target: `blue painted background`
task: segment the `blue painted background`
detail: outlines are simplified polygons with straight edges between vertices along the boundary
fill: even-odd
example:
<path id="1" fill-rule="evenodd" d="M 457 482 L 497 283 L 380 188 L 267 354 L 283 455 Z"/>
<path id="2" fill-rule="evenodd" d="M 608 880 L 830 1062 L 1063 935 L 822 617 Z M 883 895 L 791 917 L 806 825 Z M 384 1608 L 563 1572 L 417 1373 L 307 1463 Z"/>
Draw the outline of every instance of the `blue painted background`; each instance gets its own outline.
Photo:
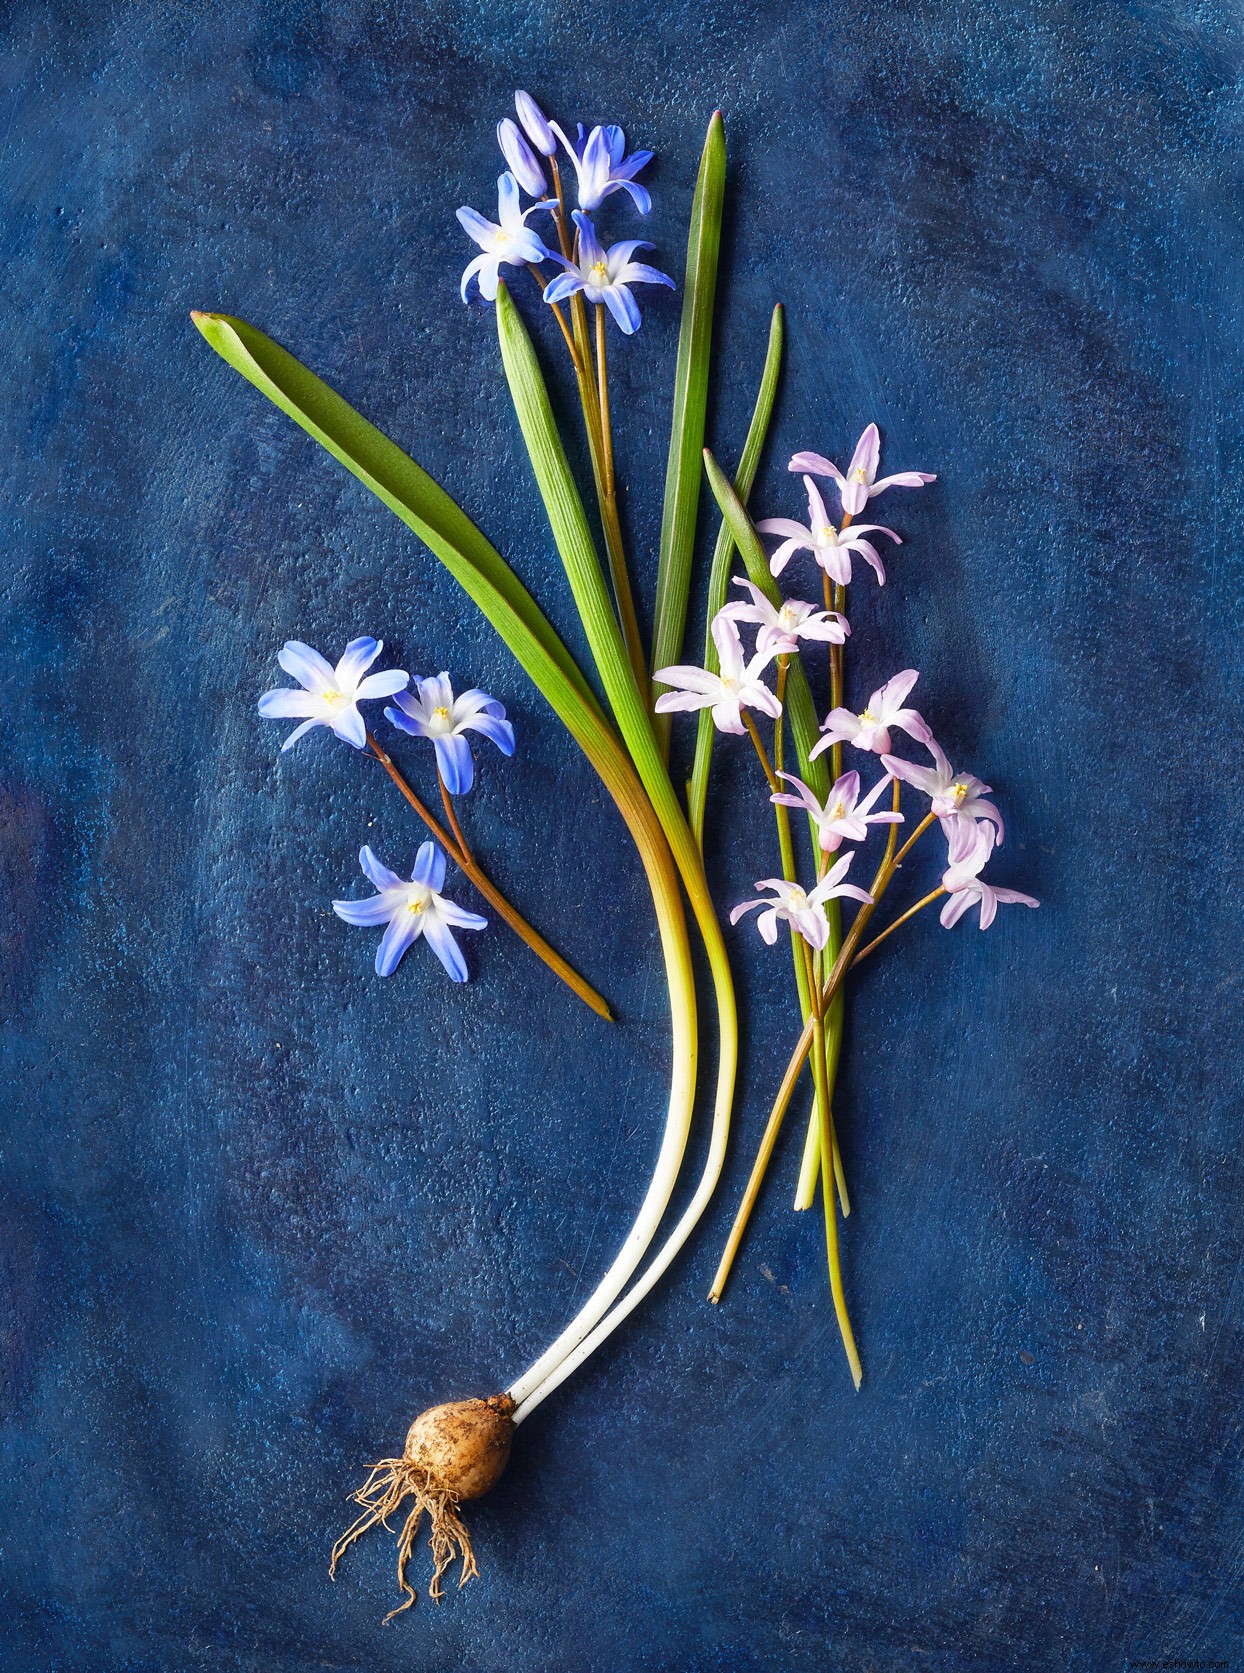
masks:
<path id="1" fill-rule="evenodd" d="M 891 1670 L 1108 1669 L 1159 1656 L 1231 1658 L 1241 1647 L 1239 1028 L 1238 1024 L 1243 26 L 1235 6 L 1019 4 L 503 4 L 9 4 L 0 37 L 4 281 L 0 997 L 3 1007 L 3 1658 L 11 1669 Z M 984 935 L 924 921 L 857 981 L 838 1113 L 855 1202 L 844 1250 L 868 1380 L 854 1396 L 836 1342 L 817 1220 L 790 1214 L 797 1145 L 786 1143 L 725 1305 L 703 1300 L 791 1034 L 790 963 L 744 927 L 733 937 L 747 1027 L 736 1145 L 704 1230 L 651 1303 L 521 1431 L 504 1485 L 471 1513 L 483 1579 L 382 1629 L 394 1595 L 391 1544 L 360 1546 L 330 1587 L 325 1560 L 362 1462 L 393 1447 L 428 1401 L 502 1386 L 582 1302 L 624 1233 L 656 1149 L 668 1040 L 650 904 L 620 822 L 566 737 L 484 624 L 396 521 L 210 353 L 188 322 L 191 306 L 239 312 L 294 349 L 440 476 L 565 624 L 569 602 L 503 393 L 490 315 L 458 304 L 460 202 L 488 209 L 498 164 L 491 129 L 519 84 L 567 120 L 613 118 L 654 149 L 653 258 L 676 273 L 705 121 L 724 108 L 732 170 L 711 438 L 726 459 L 740 447 L 773 301 L 789 306 L 789 367 L 756 504 L 773 515 L 801 509 L 783 461 L 798 446 L 837 455 L 876 417 L 893 467 L 937 470 L 936 488 L 885 504 L 906 539 L 885 592 L 859 587 L 850 660 L 856 698 L 901 665 L 921 668 L 920 704 L 953 754 L 995 785 L 1012 827 L 996 876 L 1043 898 Z M 596 1022 L 502 929 L 471 940 L 472 985 L 455 990 L 420 956 L 384 984 L 370 973 L 373 939 L 331 916 L 364 839 L 397 864 L 421 836 L 379 771 L 320 733 L 285 759 L 253 707 L 287 635 L 334 647 L 361 631 L 384 636 L 400 666 L 480 681 L 511 705 L 521 753 L 485 761 L 468 828 L 501 883 L 619 1005 L 618 1029 Z M 612 361 L 635 564 L 650 597 L 679 302 L 652 292 L 643 333 Z M 772 866 L 770 819 L 744 751 L 722 749 L 713 787 L 710 871 L 723 907 Z"/>

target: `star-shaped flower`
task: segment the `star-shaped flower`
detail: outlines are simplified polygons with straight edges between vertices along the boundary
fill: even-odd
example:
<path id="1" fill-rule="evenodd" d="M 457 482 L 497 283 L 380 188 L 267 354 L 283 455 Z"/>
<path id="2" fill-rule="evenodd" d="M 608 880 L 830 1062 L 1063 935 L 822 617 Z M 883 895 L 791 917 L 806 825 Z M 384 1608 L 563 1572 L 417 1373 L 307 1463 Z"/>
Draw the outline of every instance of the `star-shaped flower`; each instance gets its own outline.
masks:
<path id="1" fill-rule="evenodd" d="M 806 526 L 791 519 L 781 518 L 766 519 L 756 524 L 758 532 L 787 536 L 770 557 L 770 569 L 775 576 L 779 575 L 797 550 L 810 550 L 818 564 L 836 584 L 849 584 L 852 571 L 851 553 L 859 554 L 873 568 L 880 584 L 885 585 L 885 569 L 875 546 L 864 536 L 881 533 L 901 545 L 901 539 L 892 529 L 878 525 L 854 525 L 843 530 L 831 522 L 820 492 L 809 475 L 803 478 L 808 500 L 809 522 Z"/>
<path id="2" fill-rule="evenodd" d="M 916 710 L 902 706 L 918 678 L 918 671 L 910 669 L 899 673 L 872 694 L 864 711 L 856 714 L 842 707 L 831 711 L 822 728 L 824 735 L 809 753 L 812 759 L 836 743 L 847 742 L 860 749 L 885 756 L 891 748 L 890 727 L 898 728 L 925 745 L 931 741 L 930 729 Z"/>
<path id="3" fill-rule="evenodd" d="M 883 755 L 882 764 L 892 775 L 910 784 L 931 798 L 931 812 L 940 819 L 944 833 L 950 840 L 959 829 L 971 830 L 979 819 L 991 820 L 997 829 L 997 840 L 1000 847 L 1004 836 L 1003 819 L 997 807 L 985 798 L 992 788 L 972 774 L 955 773 L 942 749 L 931 736 L 920 739 L 933 755 L 935 766 L 924 767 L 887 754 Z"/>
<path id="4" fill-rule="evenodd" d="M 779 771 L 778 776 L 795 786 L 795 793 L 775 792 L 769 799 L 774 803 L 804 809 L 817 826 L 819 847 L 826 852 L 836 851 L 843 841 L 862 842 L 867 839 L 868 825 L 903 823 L 903 814 L 890 811 L 875 813 L 870 811 L 892 780 L 884 775 L 869 793 L 860 800 L 860 774 L 853 770 L 842 775 L 831 788 L 823 805 L 808 785 L 794 775 Z"/>
<path id="5" fill-rule="evenodd" d="M 385 717 L 394 725 L 410 735 L 433 740 L 439 770 L 449 794 L 464 794 L 472 788 L 474 774 L 472 753 L 464 733 L 475 730 L 490 740 L 508 757 L 513 755 L 515 744 L 514 732 L 503 705 L 480 689 L 472 689 L 455 698 L 449 674 L 444 672 L 432 678 L 416 680 L 415 691 L 398 695 L 396 707 L 385 709 Z"/>
<path id="6" fill-rule="evenodd" d="M 384 978 L 394 972 L 408 948 L 422 936 L 455 983 L 468 980 L 466 962 L 450 927 L 479 931 L 487 926 L 487 920 L 456 905 L 441 894 L 447 865 L 444 853 L 437 844 L 429 840 L 420 846 L 409 883 L 385 867 L 367 845 L 359 852 L 362 872 L 378 891 L 376 895 L 360 901 L 334 900 L 333 911 L 348 924 L 366 927 L 387 926 L 378 946 L 375 961 L 376 973 Z"/>
<path id="7" fill-rule="evenodd" d="M 315 649 L 298 641 L 287 642 L 277 656 L 280 666 L 299 681 L 303 689 L 277 688 L 264 693 L 258 701 L 259 713 L 266 718 L 300 718 L 304 721 L 282 743 L 282 752 L 290 749 L 309 729 L 328 725 L 338 737 L 362 750 L 366 743 L 366 726 L 357 702 L 391 696 L 405 689 L 410 676 L 400 669 L 366 675 L 366 670 L 383 650 L 383 642 L 364 636 L 351 641 L 335 668 Z"/>
<path id="8" fill-rule="evenodd" d="M 970 828 L 960 827 L 952 837 L 948 869 L 943 873 L 942 884 L 949 894 L 940 912 L 940 922 L 945 927 L 951 927 L 974 905 L 979 906 L 979 927 L 983 930 L 988 928 L 995 918 L 998 904 L 1022 904 L 1034 909 L 1040 904 L 1036 899 L 1013 889 L 991 886 L 978 876 L 995 847 L 996 834 L 992 823 L 983 821 Z"/>
<path id="9" fill-rule="evenodd" d="M 822 950 L 828 942 L 830 927 L 824 909 L 826 903 L 833 898 L 850 897 L 869 904 L 873 898 L 862 888 L 842 882 L 854 857 L 852 850 L 842 856 L 812 891 L 805 891 L 798 885 L 779 878 L 762 879 L 755 884 L 756 891 L 769 891 L 773 899 L 742 902 L 731 911 L 730 922 L 735 925 L 746 912 L 763 907 L 757 926 L 763 939 L 771 946 L 776 942 L 778 921 L 788 922 L 792 932 L 799 935 L 816 950 Z"/>
<path id="10" fill-rule="evenodd" d="M 478 278 L 479 294 L 485 301 L 495 301 L 499 282 L 499 266 L 505 264 L 519 267 L 546 261 L 550 253 L 538 235 L 526 226 L 527 217 L 536 211 L 552 207 L 552 200 L 537 202 L 524 211 L 520 207 L 519 186 L 513 174 L 506 170 L 498 179 L 498 223 L 491 222 L 467 205 L 455 211 L 462 227 L 481 248 L 482 254 L 472 259 L 463 273 L 460 289 L 463 302 L 468 301 L 468 289 L 473 276 Z"/>
<path id="11" fill-rule="evenodd" d="M 711 707 L 713 722 L 720 731 L 741 735 L 745 730 L 741 708 L 756 708 L 776 719 L 782 712 L 782 706 L 775 694 L 761 682 L 760 676 L 772 659 L 770 655 L 758 654 L 747 661 L 736 625 L 721 611 L 712 623 L 712 636 L 719 655 L 720 671 L 717 675 L 695 665 L 677 665 L 654 671 L 653 680 L 677 688 L 659 695 L 654 706 L 657 713 L 696 710 Z"/>
<path id="12" fill-rule="evenodd" d="M 793 472 L 805 472 L 834 479 L 840 488 L 843 513 L 854 517 L 862 512 L 871 498 L 894 486 L 916 488 L 937 480 L 934 474 L 915 471 L 901 472 L 877 481 L 876 473 L 879 466 L 880 436 L 876 423 L 870 423 L 860 437 L 845 476 L 831 461 L 814 452 L 804 451 L 796 453 L 789 462 L 788 469 Z"/>
<path id="13" fill-rule="evenodd" d="M 836 612 L 826 611 L 809 602 L 789 598 L 776 607 L 761 589 L 745 578 L 736 578 L 735 585 L 744 588 L 750 593 L 752 602 L 734 601 L 723 606 L 721 613 L 735 622 L 754 623 L 760 625 L 756 640 L 756 653 L 771 656 L 798 653 L 802 639 L 839 644 L 843 644 L 851 631 L 846 617 Z"/>

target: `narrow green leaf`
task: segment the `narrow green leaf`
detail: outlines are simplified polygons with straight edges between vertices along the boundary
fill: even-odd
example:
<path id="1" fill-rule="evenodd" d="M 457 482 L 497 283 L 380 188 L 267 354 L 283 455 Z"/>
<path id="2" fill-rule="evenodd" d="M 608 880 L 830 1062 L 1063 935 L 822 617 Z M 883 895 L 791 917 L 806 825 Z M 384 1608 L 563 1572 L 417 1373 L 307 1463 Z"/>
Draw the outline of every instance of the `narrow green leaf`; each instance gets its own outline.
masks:
<path id="1" fill-rule="evenodd" d="M 781 594 L 770 572 L 768 559 L 745 507 L 728 479 L 709 450 L 704 449 L 704 467 L 710 486 L 745 564 L 749 578 L 775 606 L 781 606 Z M 819 736 L 819 725 L 815 707 L 800 657 L 791 657 L 786 686 L 786 708 L 799 761 L 801 776 L 822 800 L 828 791 L 828 774 L 825 755 L 809 761 L 809 753 Z"/>
<path id="2" fill-rule="evenodd" d="M 722 224 L 726 162 L 723 119 L 719 110 L 711 118 L 701 161 L 691 214 L 660 547 L 652 653 L 652 670 L 679 662 L 684 638 L 700 489 L 700 455 L 704 440 L 713 314 Z M 668 755 L 669 716 L 657 716 L 655 726 L 663 757 Z"/>
<path id="3" fill-rule="evenodd" d="M 742 503 L 747 502 L 768 431 L 780 373 L 784 339 L 784 311 L 780 303 L 773 310 L 767 352 L 756 401 L 733 486 Z M 723 517 L 714 551 L 709 581 L 703 666 L 711 672 L 718 672 L 718 656 L 711 632 L 712 621 L 726 602 L 731 561 L 735 546 L 728 522 Z M 709 709 L 700 710 L 692 775 L 688 791 L 689 820 L 698 845 L 703 848 L 703 826 L 710 764 L 715 731 Z M 802 971 L 802 962 L 796 959 L 797 970 Z"/>
<path id="4" fill-rule="evenodd" d="M 563 446 L 531 337 L 504 283 L 499 284 L 496 305 L 498 332 L 506 377 L 542 499 L 603 686 L 630 755 L 661 822 L 698 912 L 708 903 L 696 900 L 697 885 L 703 881 L 701 862 L 657 746 L 646 704 L 634 676 L 581 498 Z"/>

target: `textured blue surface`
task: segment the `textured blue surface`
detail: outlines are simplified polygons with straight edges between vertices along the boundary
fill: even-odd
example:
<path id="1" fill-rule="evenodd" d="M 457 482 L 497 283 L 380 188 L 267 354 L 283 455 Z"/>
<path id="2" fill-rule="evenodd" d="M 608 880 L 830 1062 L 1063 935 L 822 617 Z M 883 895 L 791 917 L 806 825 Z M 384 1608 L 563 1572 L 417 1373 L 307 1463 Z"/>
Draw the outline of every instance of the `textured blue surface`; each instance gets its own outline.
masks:
<path id="1" fill-rule="evenodd" d="M 1230 1657 L 1242 1643 L 1239 886 L 1243 37 L 1236 7 L 1042 4 L 518 4 L 10 4 L 2 30 L 4 752 L 0 774 L 0 1000 L 3 1006 L 3 1657 L 12 1669 L 900 1670 L 1105 1669 L 1153 1656 Z M 705 1229 L 652 1302 L 522 1430 L 503 1486 L 472 1513 L 483 1579 L 382 1629 L 393 1594 L 391 1545 L 360 1546 L 330 1587 L 325 1560 L 362 1462 L 394 1447 L 425 1402 L 499 1387 L 530 1360 L 584 1297 L 626 1228 L 655 1151 L 667 1048 L 663 988 L 640 868 L 588 769 L 487 628 L 393 518 L 210 353 L 187 320 L 191 306 L 239 312 L 287 344 L 439 474 L 565 623 L 568 601 L 502 389 L 490 316 L 458 305 L 459 202 L 487 208 L 498 164 L 491 129 L 517 83 L 568 119 L 612 117 L 659 153 L 649 234 L 675 273 L 706 117 L 724 107 L 732 176 L 712 438 L 727 459 L 739 449 L 773 300 L 789 305 L 790 362 L 758 505 L 798 510 L 782 461 L 799 445 L 842 456 L 869 417 L 882 423 L 891 464 L 937 470 L 936 488 L 886 504 L 908 543 L 855 607 L 854 692 L 910 662 L 938 733 L 999 790 L 1013 829 L 997 873 L 1045 904 L 948 937 L 930 920 L 860 975 L 839 1112 L 856 1208 L 844 1246 L 868 1380 L 854 1396 L 837 1345 L 817 1221 L 789 1213 L 796 1147 L 787 1143 L 724 1306 L 703 1299 L 790 1035 L 789 960 L 735 935 L 747 1031 L 737 1145 Z M 287 635 L 333 646 L 363 630 L 385 636 L 403 667 L 473 677 L 507 700 L 521 736 L 514 763 L 486 760 L 469 827 L 502 884 L 619 1005 L 621 1026 L 598 1024 L 502 929 L 471 940 L 472 985 L 456 990 L 416 956 L 387 984 L 371 975 L 372 939 L 331 917 L 365 839 L 396 864 L 420 838 L 383 776 L 321 733 L 285 760 L 252 706 Z M 613 357 L 636 564 L 651 595 L 678 300 L 653 292 L 642 337 Z M 726 906 L 772 865 L 769 817 L 738 749 L 714 776 L 712 880 Z"/>

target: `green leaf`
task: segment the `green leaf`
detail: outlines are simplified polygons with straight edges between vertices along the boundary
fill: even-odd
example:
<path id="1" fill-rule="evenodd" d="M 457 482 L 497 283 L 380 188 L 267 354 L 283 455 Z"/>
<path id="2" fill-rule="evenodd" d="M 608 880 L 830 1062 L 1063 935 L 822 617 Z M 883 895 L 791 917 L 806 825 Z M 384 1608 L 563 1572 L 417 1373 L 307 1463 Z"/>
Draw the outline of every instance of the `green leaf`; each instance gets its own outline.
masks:
<path id="1" fill-rule="evenodd" d="M 683 815 L 657 745 L 646 704 L 635 679 L 584 508 L 557 426 L 546 386 L 529 333 L 503 281 L 499 286 L 496 303 L 497 325 L 505 373 L 541 496 L 604 689 L 628 750 L 665 832 L 703 927 L 711 935 L 717 928 L 703 879 L 702 862 Z"/>
<path id="2" fill-rule="evenodd" d="M 530 593 L 493 547 L 444 490 L 406 454 L 327 385 L 267 336 L 239 319 L 196 312 L 193 322 L 220 355 L 330 452 L 424 541 L 481 609 L 598 770 L 625 813 L 647 805 L 633 769 L 587 681 Z"/>
<path id="3" fill-rule="evenodd" d="M 781 594 L 771 574 L 767 556 L 744 505 L 710 451 L 704 449 L 704 467 L 710 486 L 746 566 L 749 578 L 775 606 L 781 606 Z M 809 753 L 819 736 L 819 725 L 815 707 L 801 659 L 791 657 L 786 684 L 786 710 L 800 764 L 800 774 L 821 800 L 825 798 L 829 785 L 825 755 L 809 761 Z"/>
<path id="4" fill-rule="evenodd" d="M 784 311 L 780 303 L 774 307 L 761 383 L 733 486 L 741 502 L 747 503 L 769 426 L 779 378 L 784 342 Z M 719 668 L 716 646 L 711 635 L 711 623 L 726 601 L 731 561 L 735 546 L 728 522 L 723 518 L 714 551 L 709 581 L 703 667 L 716 674 Z M 703 825 L 710 764 L 715 731 L 710 710 L 700 710 L 693 770 L 688 793 L 689 820 L 698 845 L 703 848 Z M 802 970 L 801 960 L 796 959 L 797 969 Z"/>
<path id="5" fill-rule="evenodd" d="M 704 439 L 714 303 L 722 223 L 726 162 L 723 121 L 719 110 L 711 118 L 701 161 L 691 214 L 660 547 L 651 666 L 654 670 L 677 663 L 681 655 L 685 629 L 700 490 L 700 455 Z M 656 729 L 663 757 L 668 754 L 669 716 L 657 716 Z"/>

